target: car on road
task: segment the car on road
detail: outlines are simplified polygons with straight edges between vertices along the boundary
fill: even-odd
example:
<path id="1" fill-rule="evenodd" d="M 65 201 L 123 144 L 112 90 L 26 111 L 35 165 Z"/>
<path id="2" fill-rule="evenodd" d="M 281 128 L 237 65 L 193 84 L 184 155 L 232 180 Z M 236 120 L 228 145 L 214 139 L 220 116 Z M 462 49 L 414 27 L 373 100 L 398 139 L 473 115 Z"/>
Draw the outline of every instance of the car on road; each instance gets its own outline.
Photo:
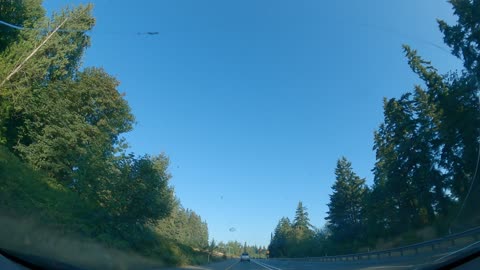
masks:
<path id="1" fill-rule="evenodd" d="M 241 257 L 240 255 L 240 260 L 241 262 L 246 261 L 250 262 L 250 257 L 248 253 L 242 253 Z"/>

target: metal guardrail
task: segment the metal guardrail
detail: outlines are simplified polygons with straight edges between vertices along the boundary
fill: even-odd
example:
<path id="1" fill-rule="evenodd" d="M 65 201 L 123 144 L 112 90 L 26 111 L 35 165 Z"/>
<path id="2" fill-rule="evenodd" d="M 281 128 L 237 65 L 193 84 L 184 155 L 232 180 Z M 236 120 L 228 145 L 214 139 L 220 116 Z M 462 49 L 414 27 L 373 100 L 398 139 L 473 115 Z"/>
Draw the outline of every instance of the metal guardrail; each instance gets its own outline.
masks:
<path id="1" fill-rule="evenodd" d="M 440 238 L 410 245 L 385 250 L 341 255 L 331 256 L 314 257 L 292 258 L 271 258 L 278 260 L 307 261 L 319 261 L 323 262 L 342 261 L 346 261 L 367 259 L 376 259 L 394 257 L 395 255 L 400 256 L 409 256 L 435 252 L 450 248 L 454 246 L 462 239 L 471 241 L 465 244 L 465 245 L 471 242 L 479 241 L 480 237 L 480 227 L 476 227 L 460 233 L 453 234 Z"/>

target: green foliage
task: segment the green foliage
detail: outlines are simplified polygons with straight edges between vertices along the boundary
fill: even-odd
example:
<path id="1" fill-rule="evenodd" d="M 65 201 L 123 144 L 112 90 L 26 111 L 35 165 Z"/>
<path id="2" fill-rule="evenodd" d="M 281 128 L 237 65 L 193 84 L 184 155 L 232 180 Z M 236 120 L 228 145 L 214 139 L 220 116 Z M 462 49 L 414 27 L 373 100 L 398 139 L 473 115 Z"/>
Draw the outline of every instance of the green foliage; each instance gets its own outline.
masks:
<path id="1" fill-rule="evenodd" d="M 39 0 L 0 1 L 0 20 L 34 29 L 19 30 L 0 26 L 0 78 L 6 78 L 12 71 L 49 33 L 41 29 L 53 29 L 67 18 L 63 27 L 70 30 L 56 32 L 15 75 L 0 87 L 0 154 L 1 200 L 6 211 L 12 211 L 19 215 L 37 213 L 45 224 L 59 224 L 61 228 L 116 248 L 127 249 L 149 256 L 163 259 L 169 263 L 188 263 L 201 262 L 207 259 L 206 253 L 199 251 L 208 245 L 208 227 L 195 212 L 181 208 L 175 198 L 168 171 L 169 162 L 166 155 L 148 156 L 137 156 L 125 153 L 127 145 L 121 134 L 131 130 L 134 123 L 134 117 L 126 100 L 118 91 L 119 81 L 101 68 L 89 67 L 82 68 L 81 60 L 90 43 L 88 32 L 96 24 L 92 14 L 92 5 L 81 5 L 54 13 L 51 18 L 47 18 Z"/>
<path id="2" fill-rule="evenodd" d="M 103 190 L 96 189 L 97 193 L 102 193 L 100 204 L 107 209 L 111 216 L 113 224 L 121 224 L 125 223 L 136 224 L 143 224 L 154 223 L 158 220 L 168 217 L 173 207 L 173 191 L 168 185 L 168 181 L 171 176 L 167 173 L 168 163 L 168 158 L 162 155 L 154 157 L 147 156 L 136 158 L 132 155 L 121 157 L 117 166 L 119 173 L 111 176 L 108 180 L 107 184 Z"/>
<path id="3" fill-rule="evenodd" d="M 41 5 L 42 1 L 40 0 L 21 0 L 17 1 L 5 0 L 0 0 L 0 20 L 8 22 L 15 25 L 20 25 L 26 27 L 33 27 L 36 21 L 40 18 L 44 17 L 45 12 Z M 0 25 L 0 31 L 2 34 L 0 37 L 0 52 L 4 51 L 10 44 L 16 41 L 20 33 L 15 29 L 13 29 L 4 25 Z"/>
<path id="4" fill-rule="evenodd" d="M 453 54 L 464 60 L 465 71 L 442 76 L 431 64 L 420 57 L 417 52 L 408 46 L 403 46 L 411 69 L 424 81 L 424 86 L 416 86 L 413 92 L 404 94 L 401 98 L 386 100 L 384 106 L 385 119 L 375 135 L 375 148 L 377 155 L 377 162 L 374 169 L 375 176 L 374 197 L 370 199 L 372 204 L 383 204 L 383 211 L 377 211 L 371 218 L 377 220 L 383 220 L 383 224 L 376 224 L 378 229 L 385 230 L 388 237 L 393 235 L 435 224 L 444 223 L 454 227 L 459 206 L 465 201 L 471 182 L 475 183 L 464 217 L 475 217 L 472 198 L 480 196 L 478 178 L 473 180 L 479 148 L 480 130 L 480 108 L 478 100 L 478 63 L 480 59 L 478 29 L 474 25 L 480 21 L 480 16 L 477 11 L 479 6 L 479 1 L 451 1 L 454 7 L 455 14 L 459 16 L 458 25 L 450 26 L 439 20 L 440 29 L 444 34 L 445 41 L 452 49 Z"/>
<path id="5" fill-rule="evenodd" d="M 86 232 L 85 228 L 81 226 L 89 223 L 89 213 L 94 209 L 93 205 L 88 204 L 79 198 L 75 193 L 61 185 L 56 181 L 40 172 L 36 171 L 22 163 L 19 159 L 3 147 L 0 146 L 0 211 L 6 213 L 36 216 L 41 220 L 64 224 L 72 224 L 72 230 L 82 232 Z"/>
<path id="6" fill-rule="evenodd" d="M 288 218 L 284 217 L 280 220 L 275 230 L 268 248 L 270 257 L 296 257 L 311 253 L 312 242 L 315 236 L 315 234 L 309 221 L 307 209 L 302 202 L 298 202 L 293 224 Z"/>
<path id="7" fill-rule="evenodd" d="M 477 157 L 479 151 L 480 127 L 479 85 L 480 39 L 478 27 L 480 20 L 480 2 L 465 0 L 451 1 L 454 12 L 458 17 L 457 25 L 450 26 L 443 21 L 439 20 L 440 29 L 444 35 L 445 43 L 452 48 L 452 53 L 464 61 L 465 71 L 440 75 L 430 62 L 420 57 L 416 51 L 405 45 L 404 49 L 407 60 L 413 72 L 423 81 L 423 85 L 415 86 L 414 91 L 403 94 L 400 98 L 384 99 L 384 120 L 374 135 L 374 148 L 377 160 L 374 169 L 374 184 L 365 201 L 367 230 L 367 240 L 357 239 L 365 245 L 375 246 L 375 239 L 385 238 L 389 239 L 431 226 L 435 226 L 439 233 L 445 233 L 448 229 L 464 229 L 478 224 L 480 218 L 475 208 L 474 198 L 480 197 L 479 175 L 474 179 Z M 468 190 L 473 182 L 472 191 L 467 201 Z M 461 206 L 464 202 L 467 207 L 461 212 Z M 460 213 L 461 220 L 456 219 Z"/>
<path id="8" fill-rule="evenodd" d="M 243 252 L 247 252 L 251 257 L 266 258 L 267 256 L 267 249 L 264 247 L 254 245 L 254 246 L 247 245 L 247 243 L 241 244 L 240 242 L 236 241 L 228 241 L 227 243 L 221 242 L 219 242 L 216 246 L 215 251 L 223 253 L 228 258 L 240 256 Z"/>
<path id="9" fill-rule="evenodd" d="M 415 233 L 434 228 L 437 232 L 427 234 L 432 236 L 465 229 L 480 224 L 480 216 L 476 208 L 480 194 L 480 173 L 475 174 L 479 152 L 480 132 L 480 104 L 479 100 L 480 78 L 480 0 L 449 0 L 458 19 L 456 24 L 450 25 L 440 19 L 438 23 L 446 44 L 452 49 L 452 54 L 463 61 L 465 70 L 442 75 L 430 63 L 419 56 L 417 52 L 408 46 L 403 47 L 410 68 L 423 81 L 423 85 L 416 85 L 413 91 L 405 93 L 398 98 L 384 99 L 384 120 L 374 134 L 374 150 L 376 154 L 376 162 L 374 168 L 374 183 L 371 188 L 365 187 L 365 180 L 360 178 L 352 171 L 351 164 L 344 158 L 339 160 L 335 171 L 336 179 L 330 199 L 327 223 L 323 230 L 316 230 L 310 241 L 295 242 L 294 231 L 288 219 L 282 219 L 277 226 L 269 247 L 272 257 L 322 255 L 336 253 L 354 252 L 367 247 L 375 248 L 379 243 L 386 241 L 402 245 L 427 239 Z M 294 252 L 300 246 L 308 246 L 310 251 Z M 299 210 L 296 216 L 302 216 Z"/>
<path id="10" fill-rule="evenodd" d="M 269 249 L 270 257 L 285 257 L 289 256 L 289 242 L 292 229 L 291 223 L 289 219 L 285 217 L 281 218 L 276 227 L 268 249 Z"/>
<path id="11" fill-rule="evenodd" d="M 406 229 L 416 229 L 431 223 L 434 218 L 434 198 L 445 199 L 444 189 L 439 185 L 443 184 L 435 178 L 441 178 L 441 172 L 434 167 L 436 149 L 434 148 L 437 143 L 429 141 L 435 129 L 434 123 L 430 117 L 419 112 L 419 108 L 423 109 L 420 98 L 424 97 L 424 92 L 417 88 L 415 95 L 405 94 L 398 100 L 393 99 L 386 101 L 384 107 L 385 121 L 375 135 L 375 144 L 374 148 L 377 152 L 377 162 L 374 170 L 375 182 L 384 184 L 384 190 L 389 195 L 384 204 L 389 206 L 383 211 L 392 211 L 387 224 L 391 233 L 398 233 Z M 436 195 L 433 190 L 443 192 Z"/>
<path id="12" fill-rule="evenodd" d="M 208 228 L 206 222 L 202 221 L 201 217 L 191 210 L 185 209 L 177 202 L 170 216 L 159 221 L 155 228 L 157 232 L 167 238 L 171 239 L 188 246 L 199 249 L 202 249 L 208 246 Z"/>
<path id="13" fill-rule="evenodd" d="M 463 60 L 465 69 L 474 77 L 476 77 L 477 84 L 479 82 L 480 74 L 480 31 L 478 27 L 478 23 L 480 20 L 480 1 L 476 0 L 449 0 L 453 7 L 454 13 L 458 18 L 456 25 L 448 25 L 444 20 L 438 20 L 439 27 L 444 36 L 444 41 L 452 50 L 453 55 Z"/>
<path id="14" fill-rule="evenodd" d="M 32 89 L 32 95 L 29 104 L 24 104 L 28 110 L 15 114 L 22 119 L 22 124 L 15 133 L 16 137 L 7 139 L 13 150 L 26 161 L 35 167 L 45 170 L 53 177 L 60 180 L 66 184 L 71 184 L 74 178 L 80 181 L 81 175 L 89 175 L 81 181 L 86 181 L 95 177 L 87 172 L 92 171 L 101 172 L 110 166 L 113 156 L 117 151 L 116 147 L 119 142 L 119 135 L 131 129 L 133 117 L 130 113 L 130 109 L 116 89 L 118 82 L 113 78 L 100 69 L 88 68 L 78 74 L 76 80 L 65 82 L 65 81 L 53 83 L 47 88 Z M 35 104 L 44 104 L 36 107 Z"/>
<path id="15" fill-rule="evenodd" d="M 216 243 L 214 239 L 213 238 L 208 246 L 208 249 L 210 253 L 214 253 L 213 252 L 217 247 Z"/>
<path id="16" fill-rule="evenodd" d="M 330 196 L 329 210 L 325 219 L 329 222 L 328 227 L 331 232 L 335 241 L 340 245 L 353 245 L 355 241 L 362 234 L 366 227 L 365 214 L 365 197 L 367 193 L 367 189 L 365 183 L 365 179 L 362 179 L 354 173 L 350 162 L 344 156 L 337 161 L 337 166 L 335 170 L 336 179 L 332 189 L 332 193 Z"/>
<path id="17" fill-rule="evenodd" d="M 309 219 L 307 209 L 300 200 L 297 206 L 295 217 L 293 224 L 293 229 L 301 231 L 307 231 L 312 226 Z"/>
<path id="18" fill-rule="evenodd" d="M 149 257 L 160 263 L 174 264 L 201 263 L 206 262 L 207 254 L 194 250 L 192 246 L 176 241 L 176 239 L 168 238 L 157 232 L 158 226 L 155 231 L 148 226 L 140 226 L 129 223 L 119 223 L 111 224 L 106 211 L 95 204 L 85 200 L 72 190 L 60 184 L 54 179 L 26 165 L 6 149 L 0 146 L 0 210 L 2 216 L 9 215 L 23 218 L 27 216 L 35 221 L 38 226 L 43 226 L 60 234 L 64 237 L 75 236 L 81 236 L 82 241 L 90 241 L 100 243 L 105 246 L 127 251 L 133 251 L 141 255 Z M 30 247 L 19 244 L 18 248 L 30 251 Z M 204 222 L 204 229 L 208 232 Z"/>

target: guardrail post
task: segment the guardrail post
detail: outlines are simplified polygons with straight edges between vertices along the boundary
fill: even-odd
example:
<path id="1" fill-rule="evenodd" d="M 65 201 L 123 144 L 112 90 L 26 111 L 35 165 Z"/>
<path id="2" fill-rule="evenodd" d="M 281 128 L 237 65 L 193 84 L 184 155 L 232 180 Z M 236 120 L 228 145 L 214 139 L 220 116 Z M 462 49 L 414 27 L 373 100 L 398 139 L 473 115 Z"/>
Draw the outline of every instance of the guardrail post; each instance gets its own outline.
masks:
<path id="1" fill-rule="evenodd" d="M 389 251 L 388 254 L 389 257 L 391 257 L 391 251 Z"/>
<path id="2" fill-rule="evenodd" d="M 380 254 L 378 252 L 377 254 L 377 259 L 381 258 L 380 257 Z"/>
<path id="3" fill-rule="evenodd" d="M 415 254 L 418 255 L 418 247 L 416 247 L 415 250 Z"/>
<path id="4" fill-rule="evenodd" d="M 403 256 L 404 255 L 403 250 L 402 248 L 400 251 L 400 255 Z"/>
<path id="5" fill-rule="evenodd" d="M 436 250 L 435 249 L 435 243 L 433 243 L 432 246 L 432 251 Z"/>
<path id="6" fill-rule="evenodd" d="M 451 242 L 452 246 L 456 245 L 455 244 L 455 239 L 453 238 L 452 237 Z"/>

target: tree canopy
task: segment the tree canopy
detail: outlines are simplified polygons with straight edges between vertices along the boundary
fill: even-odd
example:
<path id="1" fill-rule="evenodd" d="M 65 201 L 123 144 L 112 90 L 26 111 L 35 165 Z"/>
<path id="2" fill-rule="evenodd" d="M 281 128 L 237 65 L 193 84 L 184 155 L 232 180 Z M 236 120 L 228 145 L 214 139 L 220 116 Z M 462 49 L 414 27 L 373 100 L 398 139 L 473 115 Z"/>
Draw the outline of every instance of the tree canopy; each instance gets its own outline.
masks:
<path id="1" fill-rule="evenodd" d="M 430 61 L 425 60 L 416 50 L 407 45 L 402 46 L 406 59 L 412 71 L 421 79 L 422 83 L 414 86 L 413 90 L 394 98 L 383 98 L 383 121 L 374 133 L 373 148 L 377 157 L 373 169 L 374 178 L 372 187 L 365 186 L 365 181 L 354 173 L 350 162 L 344 157 L 338 160 L 324 229 L 316 230 L 309 251 L 300 256 L 331 252 L 342 253 L 375 248 L 378 243 L 425 228 L 433 228 L 438 236 L 480 225 L 480 216 L 475 208 L 480 194 L 479 150 L 480 134 L 480 104 L 479 100 L 480 76 L 480 0 L 450 0 L 457 22 L 452 25 L 438 19 L 438 26 L 443 35 L 445 44 L 451 48 L 452 54 L 462 60 L 464 69 L 460 71 L 452 71 L 446 74 L 440 74 Z M 294 244 L 283 239 L 291 235 L 292 225 L 283 218 L 275 230 L 269 249 L 272 257 L 296 256 L 291 250 Z M 409 237 L 410 241 L 427 240 Z"/>
<path id="2" fill-rule="evenodd" d="M 13 154 L 26 165 L 47 176 L 64 189 L 87 205 L 95 228 L 81 231 L 98 240 L 137 248 L 148 239 L 149 243 L 155 242 L 160 236 L 192 248 L 206 248 L 208 239 L 208 226 L 194 211 L 182 209 L 170 183 L 169 160 L 165 154 L 139 156 L 132 153 L 127 153 L 128 144 L 122 135 L 134 128 L 135 120 L 124 94 L 119 92 L 119 81 L 102 68 L 83 66 L 82 59 L 91 42 L 89 32 L 95 25 L 91 4 L 62 9 L 48 17 L 39 0 L 3 1 L 0 7 L 0 20 L 21 27 L 0 26 L 0 79 L 5 82 L 0 86 L 0 147 Z M 53 34 L 16 73 L 11 72 L 63 21 L 62 29 Z M 44 211 L 51 211 L 46 205 Z"/>

